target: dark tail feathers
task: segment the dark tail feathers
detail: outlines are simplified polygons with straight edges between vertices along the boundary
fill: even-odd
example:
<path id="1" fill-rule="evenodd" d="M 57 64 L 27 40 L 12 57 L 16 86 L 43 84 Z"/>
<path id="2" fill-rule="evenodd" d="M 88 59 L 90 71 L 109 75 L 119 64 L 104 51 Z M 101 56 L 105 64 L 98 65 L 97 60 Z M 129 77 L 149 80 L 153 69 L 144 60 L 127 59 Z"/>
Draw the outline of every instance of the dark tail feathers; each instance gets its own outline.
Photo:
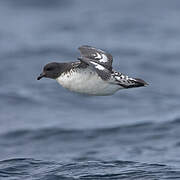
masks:
<path id="1" fill-rule="evenodd" d="M 146 86 L 149 84 L 147 83 L 143 80 L 138 78 L 133 78 L 133 80 L 130 80 L 134 82 L 135 83 L 127 87 L 128 88 L 139 87 Z"/>

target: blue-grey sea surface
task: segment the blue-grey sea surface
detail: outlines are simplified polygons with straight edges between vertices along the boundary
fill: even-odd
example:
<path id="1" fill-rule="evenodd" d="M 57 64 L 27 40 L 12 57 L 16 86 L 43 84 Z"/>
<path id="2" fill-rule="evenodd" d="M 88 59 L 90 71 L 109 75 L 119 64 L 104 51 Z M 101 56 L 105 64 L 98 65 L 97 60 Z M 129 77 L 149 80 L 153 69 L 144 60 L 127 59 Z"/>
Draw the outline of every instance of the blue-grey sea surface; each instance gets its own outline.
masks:
<path id="1" fill-rule="evenodd" d="M 98 179 L 125 179 L 129 180 L 142 179 L 146 180 L 173 179 L 180 179 L 180 0 L 174 0 L 80 0 L 0 0 L 0 7 L 0 180 L 35 180 L 90 179 L 94 180 Z M 91 45 L 106 50 L 114 56 L 114 69 L 133 77 L 141 78 L 150 83 L 148 87 L 118 91 L 115 95 L 99 97 L 81 95 L 67 91 L 54 81 L 49 79 L 36 80 L 45 64 L 52 61 L 65 62 L 76 60 L 79 55 L 77 48 L 81 45 Z"/>

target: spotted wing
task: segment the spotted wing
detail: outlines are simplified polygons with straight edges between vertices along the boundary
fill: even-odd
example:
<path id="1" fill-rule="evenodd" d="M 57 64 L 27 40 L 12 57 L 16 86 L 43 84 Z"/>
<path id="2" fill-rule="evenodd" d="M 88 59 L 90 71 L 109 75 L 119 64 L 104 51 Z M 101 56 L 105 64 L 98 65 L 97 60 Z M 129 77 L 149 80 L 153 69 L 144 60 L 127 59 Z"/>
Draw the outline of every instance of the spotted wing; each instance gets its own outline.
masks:
<path id="1" fill-rule="evenodd" d="M 102 65 L 95 61 L 85 57 L 79 57 L 78 60 L 79 60 L 83 63 L 81 64 L 84 64 L 88 66 L 92 69 L 97 72 L 97 73 L 101 78 L 102 80 L 106 80 L 110 79 L 111 75 L 111 71 L 110 71 L 107 69 Z"/>
<path id="2" fill-rule="evenodd" d="M 103 66 L 110 71 L 112 70 L 112 65 L 113 59 L 112 55 L 99 49 L 97 49 L 94 47 L 89 46 L 85 45 L 82 46 L 78 48 L 80 51 L 82 59 L 83 58 L 89 59 L 97 63 L 102 66 Z"/>

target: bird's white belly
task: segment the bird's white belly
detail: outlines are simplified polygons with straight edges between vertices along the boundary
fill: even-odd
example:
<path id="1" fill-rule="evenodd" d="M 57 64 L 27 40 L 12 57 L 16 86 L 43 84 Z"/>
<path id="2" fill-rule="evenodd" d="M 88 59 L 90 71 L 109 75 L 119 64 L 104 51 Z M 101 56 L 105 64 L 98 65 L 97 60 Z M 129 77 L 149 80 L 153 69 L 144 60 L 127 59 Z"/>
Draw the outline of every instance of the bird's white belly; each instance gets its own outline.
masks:
<path id="1" fill-rule="evenodd" d="M 90 69 L 75 69 L 77 70 L 72 70 L 68 73 L 65 73 L 56 79 L 58 83 L 62 85 L 63 87 L 75 92 L 88 94 L 93 95 L 109 95 L 114 93 L 121 88 L 117 85 L 108 83 L 107 81 L 104 81 L 97 75 L 98 74 Z"/>

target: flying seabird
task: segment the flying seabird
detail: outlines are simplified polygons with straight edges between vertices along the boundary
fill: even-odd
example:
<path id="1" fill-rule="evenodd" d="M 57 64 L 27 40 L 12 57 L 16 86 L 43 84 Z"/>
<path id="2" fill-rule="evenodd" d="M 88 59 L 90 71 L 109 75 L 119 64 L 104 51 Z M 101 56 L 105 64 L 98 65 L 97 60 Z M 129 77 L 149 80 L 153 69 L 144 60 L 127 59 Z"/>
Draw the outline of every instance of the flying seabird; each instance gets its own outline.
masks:
<path id="1" fill-rule="evenodd" d="M 54 79 L 61 85 L 66 88 L 72 91 L 85 94 L 101 96 L 114 94 L 117 91 L 121 89 L 125 89 L 138 87 L 142 87 L 148 85 L 144 80 L 137 78 L 131 78 L 119 72 L 115 71 L 112 67 L 113 58 L 111 54 L 91 46 L 84 45 L 78 48 L 80 51 L 81 56 L 78 58 L 78 61 L 62 63 L 57 62 L 53 62 L 49 63 L 44 66 L 43 71 L 37 79 L 38 80 L 44 77 Z"/>

